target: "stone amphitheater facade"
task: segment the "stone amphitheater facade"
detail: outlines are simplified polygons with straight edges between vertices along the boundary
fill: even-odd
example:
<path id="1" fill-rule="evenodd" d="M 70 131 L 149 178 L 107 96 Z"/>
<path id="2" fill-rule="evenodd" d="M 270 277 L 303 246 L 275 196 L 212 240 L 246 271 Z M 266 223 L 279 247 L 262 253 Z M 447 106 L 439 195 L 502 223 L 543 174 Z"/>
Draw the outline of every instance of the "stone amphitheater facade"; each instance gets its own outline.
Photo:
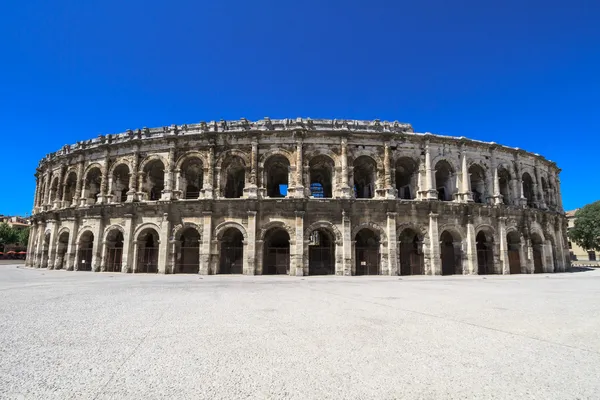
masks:
<path id="1" fill-rule="evenodd" d="M 261 274 L 317 275 L 502 274 L 566 271 L 570 265 L 557 165 L 541 156 L 518 149 L 469 139 L 414 132 L 411 125 L 399 122 L 293 119 L 272 120 L 267 118 L 253 123 L 245 119 L 126 131 L 79 142 L 50 154 L 39 162 L 27 264 L 35 268 L 142 273 Z"/>

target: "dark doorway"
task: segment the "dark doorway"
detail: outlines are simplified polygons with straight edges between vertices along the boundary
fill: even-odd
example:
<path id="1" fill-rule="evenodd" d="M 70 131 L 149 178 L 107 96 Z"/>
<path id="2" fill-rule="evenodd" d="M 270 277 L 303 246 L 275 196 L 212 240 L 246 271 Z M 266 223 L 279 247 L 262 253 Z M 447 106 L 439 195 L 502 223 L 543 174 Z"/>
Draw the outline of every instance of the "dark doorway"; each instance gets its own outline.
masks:
<path id="1" fill-rule="evenodd" d="M 507 234 L 507 240 L 508 254 L 510 274 L 521 274 L 521 266 L 520 255 L 521 241 L 518 233 L 513 231 Z"/>
<path id="2" fill-rule="evenodd" d="M 408 228 L 401 232 L 399 239 L 400 267 L 400 275 L 422 275 L 424 272 L 424 256 L 422 250 L 422 242 L 420 239 L 418 234 L 412 229 Z"/>
<path id="3" fill-rule="evenodd" d="M 138 237 L 138 263 L 136 272 L 143 273 L 158 273 L 158 265 L 159 245 L 158 234 L 154 229 L 148 228 L 143 231 Z"/>
<path id="4" fill-rule="evenodd" d="M 243 235 L 237 228 L 229 228 L 224 233 L 221 240 L 219 274 L 243 274 Z"/>
<path id="5" fill-rule="evenodd" d="M 309 275 L 326 275 L 335 274 L 335 245 L 333 235 L 328 231 L 324 229 L 316 229 L 311 234 L 309 240 Z"/>
<path id="6" fill-rule="evenodd" d="M 355 271 L 355 275 L 380 275 L 380 251 L 379 253 L 380 241 L 378 235 L 369 229 L 361 229 L 356 235 L 355 239 L 356 243 L 355 254 L 356 260 Z"/>
<path id="7" fill-rule="evenodd" d="M 77 263 L 78 267 L 77 269 L 81 271 L 91 271 L 92 269 L 93 248 L 94 240 L 94 236 L 91 232 L 87 231 L 81 235 L 79 243 L 78 258 Z"/>
<path id="8" fill-rule="evenodd" d="M 290 260 L 290 237 L 286 230 L 281 228 L 273 228 L 266 234 L 264 244 L 264 252 L 262 272 L 263 275 L 289 274 Z"/>
<path id="9" fill-rule="evenodd" d="M 440 238 L 442 269 L 442 275 L 451 275 L 456 274 L 460 266 L 457 262 L 458 257 L 461 254 L 456 254 L 454 243 L 454 238 L 452 234 L 447 231 L 444 231 Z"/>
<path id="10" fill-rule="evenodd" d="M 177 273 L 189 273 L 194 274 L 199 272 L 199 260 L 200 238 L 199 232 L 195 228 L 189 227 L 182 232 L 180 240 L 180 250 L 177 261 Z"/>
<path id="11" fill-rule="evenodd" d="M 495 272 L 494 268 L 493 249 L 493 243 L 491 235 L 487 235 L 481 230 L 476 237 L 477 260 L 478 266 L 478 275 L 494 274 Z"/>
<path id="12" fill-rule="evenodd" d="M 535 232 L 531 237 L 531 241 L 533 254 L 534 268 L 534 273 L 544 273 L 543 260 L 543 241 L 541 237 Z"/>
<path id="13" fill-rule="evenodd" d="M 107 248 L 106 255 L 106 263 L 105 268 L 107 272 L 121 272 L 122 268 L 122 263 L 123 247 L 124 239 L 123 235 L 121 231 L 117 229 L 113 229 L 107 236 L 106 244 Z"/>

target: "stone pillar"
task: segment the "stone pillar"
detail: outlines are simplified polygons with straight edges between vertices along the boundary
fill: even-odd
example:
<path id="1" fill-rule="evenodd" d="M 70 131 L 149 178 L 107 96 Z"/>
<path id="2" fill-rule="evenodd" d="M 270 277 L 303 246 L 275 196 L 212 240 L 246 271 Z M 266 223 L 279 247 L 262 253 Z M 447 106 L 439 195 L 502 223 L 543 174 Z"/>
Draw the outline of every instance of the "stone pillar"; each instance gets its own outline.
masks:
<path id="1" fill-rule="evenodd" d="M 177 168 L 173 170 L 174 188 L 172 194 L 173 199 L 183 199 L 182 180 L 183 179 L 181 169 Z M 199 190 L 198 198 L 200 199 L 202 196 L 202 189 Z"/>
<path id="2" fill-rule="evenodd" d="M 385 141 L 384 148 L 384 175 L 385 197 L 388 199 L 396 199 L 398 190 L 392 185 L 392 181 L 391 177 L 392 171 L 390 159 L 390 143 Z"/>
<path id="3" fill-rule="evenodd" d="M 44 210 L 47 210 L 49 205 L 50 205 L 50 196 L 51 182 L 51 173 L 49 167 L 46 172 L 46 180 L 45 178 L 46 184 L 44 196 Z"/>
<path id="4" fill-rule="evenodd" d="M 560 185 L 560 180 L 557 175 L 556 180 L 557 202 L 557 211 L 562 213 L 563 212 L 564 212 L 562 200 L 562 197 Z"/>
<path id="5" fill-rule="evenodd" d="M 55 268 L 57 249 L 57 237 L 58 223 L 55 219 L 49 222 L 53 223 L 52 224 L 50 236 L 50 242 L 48 251 L 48 255 L 47 268 L 49 269 L 53 269 Z"/>
<path id="6" fill-rule="evenodd" d="M 108 170 L 110 161 L 109 154 L 108 150 L 105 150 L 104 157 L 104 163 L 102 167 L 101 176 L 101 181 L 100 190 L 97 202 L 103 204 L 108 203 Z"/>
<path id="7" fill-rule="evenodd" d="M 139 189 L 137 185 L 138 181 L 138 171 L 139 155 L 138 153 L 139 147 L 136 145 L 134 149 L 134 153 L 133 153 L 131 169 L 129 177 L 129 190 L 127 193 L 127 202 L 132 202 L 137 200 L 137 193 Z"/>
<path id="8" fill-rule="evenodd" d="M 76 185 L 76 187 L 72 202 L 72 205 L 76 206 L 80 204 L 79 199 L 81 198 L 82 186 L 84 179 L 83 175 L 84 173 L 84 164 L 83 159 L 84 158 L 80 157 L 78 165 Z"/>
<path id="9" fill-rule="evenodd" d="M 440 239 L 438 231 L 438 214 L 431 212 L 429 215 L 429 226 L 430 244 L 429 253 L 429 271 L 425 271 L 426 274 L 435 275 L 441 275 L 442 272 L 440 246 Z M 427 264 L 426 267 L 427 270 Z"/>
<path id="10" fill-rule="evenodd" d="M 467 155 L 466 150 L 463 144 L 461 151 L 461 187 L 460 187 L 462 202 L 473 202 L 472 190 L 471 185 L 467 162 Z"/>
<path id="11" fill-rule="evenodd" d="M 158 272 L 164 274 L 170 272 L 167 265 L 169 248 L 169 239 L 170 228 L 171 224 L 169 218 L 169 214 L 164 212 L 159 234 L 159 244 L 158 267 Z"/>
<path id="12" fill-rule="evenodd" d="M 393 212 L 387 212 L 387 230 L 388 244 L 387 249 L 388 257 L 388 275 L 399 275 L 398 256 L 397 258 L 398 253 L 396 233 L 396 221 L 397 213 Z"/>
<path id="13" fill-rule="evenodd" d="M 100 240 L 101 245 L 100 252 L 100 267 L 99 271 L 101 272 L 105 272 L 106 270 L 106 265 L 107 259 L 106 261 L 107 253 L 107 249 L 108 241 L 104 240 L 103 236 Z"/>
<path id="14" fill-rule="evenodd" d="M 31 226 L 28 242 L 27 249 L 27 253 L 25 262 L 25 266 L 30 267 L 34 266 L 35 256 L 35 250 L 34 248 L 35 238 L 38 234 L 37 229 L 37 221 L 34 221 Z"/>
<path id="15" fill-rule="evenodd" d="M 199 273 L 203 275 L 207 275 L 211 273 L 210 266 L 211 253 L 212 233 L 212 213 L 209 211 L 203 211 L 203 227 L 201 248 L 200 257 L 200 262 Z"/>
<path id="16" fill-rule="evenodd" d="M 290 273 L 294 270 L 294 275 L 299 276 L 304 276 L 304 261 L 303 263 L 304 257 L 304 211 L 295 211 L 295 228 L 294 247 L 294 251 Z"/>
<path id="17" fill-rule="evenodd" d="M 545 209 L 547 208 L 546 202 L 544 194 L 543 187 L 539 170 L 539 168 L 536 164 L 535 168 L 535 172 L 537 184 L 537 189 L 536 191 L 538 199 L 538 207 Z"/>
<path id="18" fill-rule="evenodd" d="M 56 193 L 54 193 L 54 197 L 52 200 L 53 205 L 53 209 L 57 209 L 61 208 L 62 204 L 62 195 L 64 191 L 62 190 L 63 186 L 63 168 L 59 168 L 58 179 L 58 183 L 56 191 Z"/>
<path id="19" fill-rule="evenodd" d="M 132 273 L 136 273 L 138 271 L 139 267 L 138 262 L 139 264 L 139 258 L 138 254 L 139 250 L 139 244 L 137 240 L 133 240 L 131 244 L 133 250 L 132 265 Z"/>
<path id="20" fill-rule="evenodd" d="M 252 140 L 251 163 L 251 168 L 249 184 L 244 189 L 244 193 L 246 198 L 257 198 L 258 196 L 257 176 L 258 166 L 258 143 L 255 138 Z"/>
<path id="21" fill-rule="evenodd" d="M 348 184 L 348 178 L 349 172 L 348 168 L 347 151 L 347 140 L 344 136 L 341 140 L 341 175 L 342 173 L 341 180 L 341 198 L 349 198 L 353 197 L 353 191 Z M 332 183 L 335 188 L 335 182 L 332 182 Z"/>
<path id="22" fill-rule="evenodd" d="M 124 226 L 123 245 L 123 249 L 121 266 L 121 272 L 126 273 L 133 271 L 133 251 L 132 247 L 134 230 L 133 215 L 131 214 L 124 214 L 125 222 Z"/>
<path id="23" fill-rule="evenodd" d="M 94 237 L 92 255 L 92 272 L 99 272 L 102 261 L 101 257 L 102 257 L 103 238 L 104 226 L 104 222 L 103 218 L 99 217 L 96 224 L 95 229 L 93 229 L 93 233 Z"/>
<path id="24" fill-rule="evenodd" d="M 295 193 L 294 197 L 299 198 L 303 198 L 305 189 L 303 179 L 303 141 L 298 139 L 296 150 L 296 176 L 295 189 Z"/>
<path id="25" fill-rule="evenodd" d="M 37 269 L 42 267 L 42 261 L 44 242 L 45 235 L 46 223 L 45 221 L 41 221 L 38 226 L 38 239 L 37 244 L 36 255 L 34 265 Z"/>
<path id="26" fill-rule="evenodd" d="M 138 177 L 137 175 L 138 181 L 136 187 L 137 187 L 137 191 L 136 196 L 138 201 L 145 201 L 149 199 L 149 194 L 145 192 L 144 191 L 144 181 L 146 173 L 144 172 L 138 172 Z"/>
<path id="27" fill-rule="evenodd" d="M 205 199 L 213 199 L 214 171 L 214 145 L 210 145 L 208 153 L 208 165 L 206 169 L 206 173 L 204 175 L 204 179 L 203 190 Z"/>
<path id="28" fill-rule="evenodd" d="M 256 218 L 257 211 L 248 211 L 247 215 L 248 215 L 247 242 L 246 251 L 244 259 L 243 273 L 246 275 L 256 275 Z"/>
<path id="29" fill-rule="evenodd" d="M 171 143 L 169 149 L 168 160 L 168 164 L 165 170 L 165 189 L 161 193 L 161 200 L 168 201 L 172 200 L 173 180 L 173 170 L 175 166 L 175 147 L 174 143 Z M 168 237 L 166 240 L 168 241 Z"/>
<path id="30" fill-rule="evenodd" d="M 69 235 L 69 239 L 66 256 L 67 259 L 66 264 L 66 269 L 70 271 L 75 270 L 76 261 L 76 257 L 77 241 L 79 226 L 79 220 L 76 216 L 73 221 L 73 228 L 71 234 Z"/>
<path id="31" fill-rule="evenodd" d="M 345 211 L 342 211 L 342 246 L 343 248 L 342 253 L 343 259 L 341 267 L 342 267 L 340 275 L 348 276 L 352 275 L 352 262 L 353 256 L 352 247 L 351 226 L 351 222 L 350 218 Z"/>
<path id="32" fill-rule="evenodd" d="M 535 269 L 534 263 L 533 248 L 530 238 L 526 238 L 528 239 L 525 239 L 525 250 L 527 255 L 526 260 L 526 273 L 534 274 Z"/>
<path id="33" fill-rule="evenodd" d="M 499 244 L 500 253 L 499 256 L 502 269 L 502 274 L 506 275 L 510 273 L 510 266 L 508 254 L 508 248 L 506 226 L 507 217 L 499 217 L 498 220 Z"/>
<path id="34" fill-rule="evenodd" d="M 437 191 L 434 187 L 434 170 L 431 163 L 431 156 L 430 151 L 429 142 L 427 142 L 425 148 L 425 190 L 421 197 L 425 200 L 437 200 L 438 195 Z"/>
<path id="35" fill-rule="evenodd" d="M 503 197 L 500 192 L 500 187 L 498 171 L 498 167 L 494 166 L 493 169 L 493 204 L 495 205 L 499 205 L 503 204 Z"/>
<path id="36" fill-rule="evenodd" d="M 79 205 L 80 207 L 87 206 L 87 189 L 85 188 L 86 184 L 86 179 L 84 178 L 81 183 L 81 192 L 79 198 Z"/>
<path id="37" fill-rule="evenodd" d="M 475 230 L 473 222 L 473 216 L 469 214 L 466 229 L 467 233 L 466 240 L 466 266 L 463 266 L 463 274 L 478 274 L 477 252 L 476 241 L 476 237 Z"/>
<path id="38" fill-rule="evenodd" d="M 554 251 L 552 247 L 551 241 L 548 239 L 546 239 L 546 242 L 544 246 L 543 245 L 544 251 L 545 259 L 545 264 L 543 267 L 544 272 L 550 273 L 555 272 L 554 257 Z"/>

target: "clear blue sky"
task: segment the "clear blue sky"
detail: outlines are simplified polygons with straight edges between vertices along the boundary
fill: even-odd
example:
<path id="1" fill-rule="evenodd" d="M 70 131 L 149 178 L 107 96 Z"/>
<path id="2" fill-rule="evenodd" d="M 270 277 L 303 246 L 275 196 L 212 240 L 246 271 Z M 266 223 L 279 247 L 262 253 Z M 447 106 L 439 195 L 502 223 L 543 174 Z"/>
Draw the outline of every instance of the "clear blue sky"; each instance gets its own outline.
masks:
<path id="1" fill-rule="evenodd" d="M 40 158 L 67 143 L 144 126 L 150 127 L 217 119 L 298 117 L 397 120 L 414 124 L 414 129 L 496 142 L 537 152 L 556 162 L 563 170 L 561 175 L 564 204 L 567 210 L 600 199 L 599 160 L 600 122 L 600 0 L 406 1 L 241 0 L 195 1 L 54 1 L 2 2 L 0 16 L 0 101 L 2 182 L 0 186 L 0 214 L 27 214 L 32 208 L 35 166 Z"/>

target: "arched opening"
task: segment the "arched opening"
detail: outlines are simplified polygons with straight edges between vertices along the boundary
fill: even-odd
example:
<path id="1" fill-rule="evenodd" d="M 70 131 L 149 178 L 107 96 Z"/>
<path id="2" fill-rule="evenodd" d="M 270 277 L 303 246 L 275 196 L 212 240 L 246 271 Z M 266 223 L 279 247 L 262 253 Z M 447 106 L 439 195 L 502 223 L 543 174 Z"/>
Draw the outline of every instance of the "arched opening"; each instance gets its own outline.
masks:
<path id="1" fill-rule="evenodd" d="M 58 200 L 60 200 L 59 195 L 59 181 L 58 177 L 57 177 L 52 180 L 52 182 L 50 190 L 50 201 L 52 202 Z"/>
<path id="2" fill-rule="evenodd" d="M 455 187 L 454 182 L 454 172 L 451 165 L 445 160 L 440 160 L 435 167 L 435 180 L 436 188 L 438 192 L 438 199 L 442 201 L 452 201 L 454 196 Z"/>
<path id="3" fill-rule="evenodd" d="M 64 269 L 66 264 L 66 255 L 68 247 L 69 237 L 69 232 L 66 231 L 61 233 L 58 239 L 57 243 L 56 256 L 55 269 Z"/>
<path id="4" fill-rule="evenodd" d="M 534 267 L 534 273 L 544 273 L 544 265 L 543 254 L 544 256 L 543 247 L 544 242 L 541 237 L 538 233 L 533 233 L 531 236 L 531 242 L 533 255 Z"/>
<path id="5" fill-rule="evenodd" d="M 417 169 L 417 164 L 414 160 L 408 157 L 401 157 L 396 161 L 395 170 L 395 181 L 398 194 L 398 198 L 403 199 L 410 200 L 415 198 L 416 190 L 415 191 L 418 168 Z"/>
<path id="6" fill-rule="evenodd" d="M 375 185 L 377 169 L 376 163 L 371 157 L 365 156 L 361 156 L 354 160 L 353 167 L 354 192 L 356 198 L 373 198 L 375 194 Z"/>
<path id="7" fill-rule="evenodd" d="M 547 181 L 543 176 L 541 179 L 542 192 L 543 192 L 545 202 L 549 205 L 551 205 L 552 201 L 551 196 L 549 189 L 549 186 Z"/>
<path id="8" fill-rule="evenodd" d="M 143 184 L 144 190 L 147 195 L 148 200 L 153 201 L 160 200 L 164 186 L 164 181 L 165 167 L 162 161 L 158 159 L 156 159 L 147 163 L 144 168 L 144 182 Z"/>
<path id="9" fill-rule="evenodd" d="M 522 177 L 523 185 L 523 196 L 527 200 L 527 204 L 529 207 L 533 207 L 535 199 L 534 195 L 533 184 L 533 180 L 529 173 L 525 172 Z"/>
<path id="10" fill-rule="evenodd" d="M 86 176 L 85 183 L 85 194 L 86 204 L 94 204 L 97 202 L 101 187 L 101 177 L 102 175 L 100 169 L 96 167 L 89 170 Z"/>
<path id="11" fill-rule="evenodd" d="M 239 274 L 243 273 L 243 243 L 244 239 L 242 233 L 237 229 L 232 227 L 227 229 L 223 234 L 220 240 L 220 257 L 219 274 Z"/>
<path id="12" fill-rule="evenodd" d="M 270 197 L 285 197 L 287 194 L 290 166 L 288 159 L 281 155 L 276 155 L 269 158 L 265 164 L 264 169 L 264 173 L 266 182 L 267 196 Z"/>
<path id="13" fill-rule="evenodd" d="M 156 230 L 152 228 L 146 228 L 138 235 L 137 244 L 138 251 L 136 272 L 143 273 L 158 273 L 159 242 L 159 236 Z"/>
<path id="14" fill-rule="evenodd" d="M 311 196 L 317 198 L 332 198 L 332 187 L 334 168 L 334 163 L 332 159 L 325 155 L 320 155 L 312 158 L 309 164 L 309 175 Z"/>
<path id="15" fill-rule="evenodd" d="M 282 228 L 273 228 L 266 233 L 264 243 L 264 252 L 262 273 L 265 275 L 280 274 L 289 274 L 290 260 L 290 237 L 286 230 Z"/>
<path id="16" fill-rule="evenodd" d="M 478 274 L 481 275 L 493 274 L 496 273 L 494 266 L 494 261 L 493 248 L 494 244 L 492 235 L 481 230 L 476 236 L 477 261 L 478 265 Z"/>
<path id="17" fill-rule="evenodd" d="M 78 245 L 78 249 L 77 270 L 82 271 L 91 271 L 92 269 L 93 250 L 94 240 L 94 234 L 90 231 L 85 231 L 80 237 Z"/>
<path id="18" fill-rule="evenodd" d="M 127 194 L 129 191 L 129 178 L 130 172 L 129 167 L 125 164 L 120 164 L 114 169 L 112 179 L 112 190 L 113 202 L 117 203 L 122 202 L 120 203 L 127 201 Z"/>
<path id="19" fill-rule="evenodd" d="M 499 191 L 503 198 L 503 202 L 506 206 L 512 204 L 512 198 L 510 185 L 511 181 L 511 176 L 508 170 L 502 167 L 498 168 L 498 175 Z"/>
<path id="20" fill-rule="evenodd" d="M 512 231 L 507 234 L 507 239 L 508 255 L 510 274 L 521 274 L 521 263 L 520 258 L 521 240 L 519 235 L 516 231 Z"/>
<path id="21" fill-rule="evenodd" d="M 203 187 L 203 164 L 201 159 L 196 157 L 190 157 L 184 161 L 181 167 L 181 186 L 184 190 L 183 197 L 185 199 L 199 199 L 201 191 Z"/>
<path id="22" fill-rule="evenodd" d="M 318 228 L 311 232 L 309 239 L 309 275 L 326 275 L 335 274 L 335 237 L 329 230 L 322 228 Z"/>
<path id="23" fill-rule="evenodd" d="M 477 164 L 473 164 L 468 170 L 469 174 L 471 189 L 472 196 L 475 203 L 481 204 L 486 202 L 486 192 L 485 179 L 486 175 L 483 167 Z"/>
<path id="24" fill-rule="evenodd" d="M 379 235 L 370 229 L 364 228 L 357 233 L 355 237 L 356 244 L 355 251 L 356 262 L 355 269 L 355 275 L 380 275 L 380 242 Z"/>
<path id="25" fill-rule="evenodd" d="M 122 264 L 123 248 L 124 240 L 123 233 L 118 229 L 112 229 L 108 234 L 106 238 L 106 251 L 105 270 L 108 272 L 121 272 L 122 268 Z"/>
<path id="26" fill-rule="evenodd" d="M 460 249 L 461 239 L 459 236 L 448 231 L 443 231 L 440 238 L 442 269 L 442 275 L 462 274 L 461 250 Z"/>
<path id="27" fill-rule="evenodd" d="M 65 191 L 64 196 L 65 206 L 68 207 L 73 205 L 73 200 L 76 194 L 77 178 L 77 174 L 72 170 L 67 176 L 65 187 Z"/>
<path id="28" fill-rule="evenodd" d="M 50 241 L 51 235 L 49 231 L 45 233 L 43 245 L 42 250 L 42 257 L 40 265 L 41 268 L 47 268 L 48 266 L 49 259 Z"/>
<path id="29" fill-rule="evenodd" d="M 403 230 L 398 239 L 399 243 L 400 261 L 400 275 L 422 275 L 424 272 L 424 255 L 422 249 L 423 240 L 416 231 L 410 228 L 407 228 Z"/>
<path id="30" fill-rule="evenodd" d="M 246 173 L 246 166 L 242 158 L 238 156 L 233 156 L 223 164 L 224 178 L 225 181 L 223 194 L 225 198 L 240 198 L 243 196 L 243 192 L 245 185 Z"/>
<path id="31" fill-rule="evenodd" d="M 177 260 L 177 273 L 184 273 L 197 274 L 199 271 L 199 262 L 200 258 L 199 254 L 200 246 L 200 235 L 197 229 L 190 227 L 184 229 L 179 240 L 179 252 Z"/>

